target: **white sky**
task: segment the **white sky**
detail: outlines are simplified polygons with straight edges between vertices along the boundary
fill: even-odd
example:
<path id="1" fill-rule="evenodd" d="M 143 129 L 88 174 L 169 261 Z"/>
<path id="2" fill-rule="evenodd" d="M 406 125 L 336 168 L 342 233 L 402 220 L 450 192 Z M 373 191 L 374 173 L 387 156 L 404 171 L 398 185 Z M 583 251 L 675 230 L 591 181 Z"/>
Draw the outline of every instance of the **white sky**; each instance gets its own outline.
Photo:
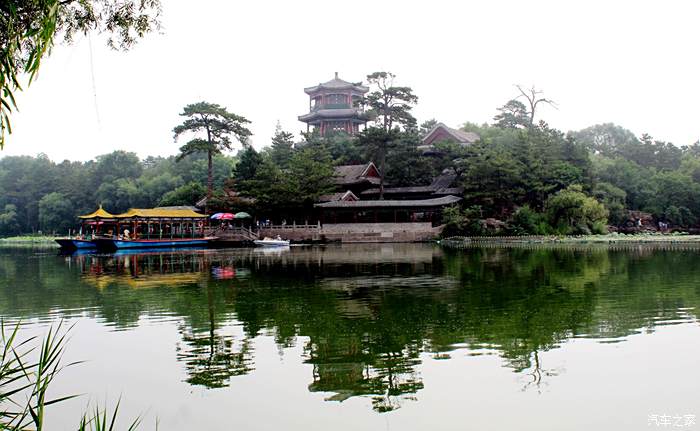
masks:
<path id="1" fill-rule="evenodd" d="M 490 123 L 498 107 L 517 94 L 514 84 L 535 85 L 558 103 L 559 109 L 543 108 L 538 116 L 563 131 L 580 129 L 597 123 L 615 122 L 640 135 L 644 132 L 679 145 L 689 144 L 700 138 L 700 56 L 698 52 L 698 22 L 700 2 L 686 1 L 418 1 L 263 1 L 163 0 L 162 33 L 149 35 L 127 53 L 109 50 L 100 36 L 81 39 L 71 46 L 58 45 L 43 65 L 38 81 L 18 97 L 20 112 L 12 116 L 14 132 L 1 155 L 47 153 L 53 160 L 86 160 L 117 149 L 131 150 L 142 156 L 175 154 L 180 144 L 172 141 L 172 128 L 179 123 L 182 106 L 202 100 L 220 104 L 252 121 L 253 143 L 256 149 L 268 144 L 278 119 L 284 128 L 297 134 L 306 126 L 296 118 L 308 110 L 308 97 L 302 89 L 332 78 L 335 71 L 345 80 L 358 81 L 373 71 L 384 70 L 398 74 L 397 84 L 412 86 L 420 101 L 414 112 L 419 121 L 434 118 L 456 128 L 466 121 Z"/>

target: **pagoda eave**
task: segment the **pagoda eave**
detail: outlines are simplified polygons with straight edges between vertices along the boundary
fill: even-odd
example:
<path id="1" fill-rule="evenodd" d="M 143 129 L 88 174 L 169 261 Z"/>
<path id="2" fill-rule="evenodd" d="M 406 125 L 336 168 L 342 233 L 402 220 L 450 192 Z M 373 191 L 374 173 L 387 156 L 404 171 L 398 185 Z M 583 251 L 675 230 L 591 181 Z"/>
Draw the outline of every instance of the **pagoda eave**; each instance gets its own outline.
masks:
<path id="1" fill-rule="evenodd" d="M 316 120 L 335 120 L 333 119 L 342 120 L 351 120 L 359 122 L 363 122 L 367 121 L 366 115 L 353 109 L 337 109 L 333 110 L 318 110 L 298 117 L 299 121 L 306 122 L 310 122 Z"/>
<path id="2" fill-rule="evenodd" d="M 331 86 L 319 85 L 305 88 L 304 91 L 307 95 L 313 96 L 320 93 L 327 92 L 340 91 L 351 90 L 363 94 L 368 92 L 369 88 L 364 86 L 360 86 L 352 84 L 348 85 Z"/>

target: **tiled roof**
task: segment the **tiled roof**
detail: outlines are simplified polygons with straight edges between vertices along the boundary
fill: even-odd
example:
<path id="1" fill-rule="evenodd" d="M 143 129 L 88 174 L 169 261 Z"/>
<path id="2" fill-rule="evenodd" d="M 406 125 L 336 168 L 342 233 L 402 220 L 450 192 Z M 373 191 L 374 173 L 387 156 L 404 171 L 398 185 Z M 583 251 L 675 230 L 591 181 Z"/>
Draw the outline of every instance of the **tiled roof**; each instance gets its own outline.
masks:
<path id="1" fill-rule="evenodd" d="M 346 117 L 356 118 L 359 120 L 366 120 L 365 115 L 361 110 L 354 108 L 341 108 L 339 109 L 322 109 L 316 110 L 298 117 L 299 121 L 308 121 L 321 118 L 348 118 Z"/>
<path id="2" fill-rule="evenodd" d="M 365 175 L 370 168 L 375 166 L 371 161 L 370 163 L 362 165 L 343 165 L 335 167 L 335 183 L 341 185 L 355 184 L 367 181 L 374 184 L 379 184 L 379 178 L 368 176 Z"/>
<path id="3" fill-rule="evenodd" d="M 82 219 L 103 218 L 112 218 L 116 217 L 112 214 L 104 210 L 101 205 L 100 205 L 98 209 L 92 213 L 85 215 L 80 216 L 78 217 Z"/>
<path id="4" fill-rule="evenodd" d="M 315 204 L 315 207 L 326 208 L 384 208 L 388 207 L 397 208 L 419 208 L 438 207 L 452 204 L 460 201 L 461 197 L 451 196 L 420 200 L 370 200 L 348 201 L 338 201 Z"/>
<path id="5" fill-rule="evenodd" d="M 343 201 L 344 200 L 359 200 L 357 196 L 349 190 L 345 192 L 340 192 L 332 194 L 327 195 L 323 195 L 319 197 L 319 202 Z"/>
<path id="6" fill-rule="evenodd" d="M 443 130 L 453 138 L 456 142 L 464 144 L 471 144 L 479 140 L 480 136 L 473 132 L 467 132 L 462 130 L 450 128 L 443 123 L 438 123 L 427 133 L 423 139 L 424 143 L 432 140 L 430 139 L 433 134 L 439 129 Z"/>
<path id="7" fill-rule="evenodd" d="M 364 86 L 360 83 L 353 83 L 343 80 L 338 77 L 338 73 L 336 71 L 334 79 L 317 85 L 312 87 L 308 87 L 303 90 L 307 93 L 313 93 L 318 91 L 322 89 L 331 89 L 335 90 L 344 89 L 354 89 L 359 92 L 366 93 L 370 89 Z"/>
<path id="8" fill-rule="evenodd" d="M 452 194 L 461 194 L 463 190 L 461 187 L 451 187 L 458 176 L 452 171 L 446 171 L 446 172 L 434 178 L 431 184 L 427 186 L 397 187 L 388 187 L 384 189 L 384 194 L 404 194 L 421 193 L 441 195 Z M 375 195 L 379 194 L 379 188 L 372 188 L 362 192 L 361 195 Z"/>
<path id="9" fill-rule="evenodd" d="M 208 216 L 197 213 L 189 209 L 173 209 L 163 208 L 139 209 L 131 208 L 127 212 L 113 216 L 116 218 L 187 218 L 205 218 Z"/>

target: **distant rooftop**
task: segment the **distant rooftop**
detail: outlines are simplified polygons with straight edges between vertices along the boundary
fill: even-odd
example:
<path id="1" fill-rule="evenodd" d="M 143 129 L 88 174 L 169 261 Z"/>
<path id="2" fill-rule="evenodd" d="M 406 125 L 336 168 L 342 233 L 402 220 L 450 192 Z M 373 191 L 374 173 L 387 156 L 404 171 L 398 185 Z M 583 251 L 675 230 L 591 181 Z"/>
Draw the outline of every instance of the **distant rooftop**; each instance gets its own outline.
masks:
<path id="1" fill-rule="evenodd" d="M 437 198 L 418 200 L 374 200 L 342 201 L 333 201 L 313 205 L 316 207 L 325 208 L 385 208 L 389 207 L 398 208 L 425 208 L 446 206 L 460 201 L 462 198 L 450 195 Z"/>
<path id="2" fill-rule="evenodd" d="M 448 127 L 443 123 L 437 123 L 426 135 L 422 141 L 423 146 L 427 145 L 431 145 L 437 142 L 444 141 L 453 141 L 465 145 L 469 145 L 476 142 L 481 138 L 478 134 Z"/>
<path id="3" fill-rule="evenodd" d="M 365 93 L 369 91 L 369 88 L 365 86 L 360 82 L 353 83 L 340 79 L 337 72 L 335 72 L 335 76 L 332 80 L 319 84 L 315 86 L 305 88 L 304 90 L 307 94 L 311 94 L 316 93 L 322 90 L 337 90 L 352 89 L 360 93 Z"/>

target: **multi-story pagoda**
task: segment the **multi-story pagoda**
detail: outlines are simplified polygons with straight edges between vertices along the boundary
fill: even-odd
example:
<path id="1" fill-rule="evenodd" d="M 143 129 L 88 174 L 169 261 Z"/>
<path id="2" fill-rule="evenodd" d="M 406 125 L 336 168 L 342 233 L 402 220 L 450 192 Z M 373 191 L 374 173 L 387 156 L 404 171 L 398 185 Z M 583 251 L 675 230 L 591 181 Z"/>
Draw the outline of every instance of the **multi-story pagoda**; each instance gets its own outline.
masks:
<path id="1" fill-rule="evenodd" d="M 347 82 L 339 78 L 337 71 L 333 80 L 303 89 L 310 96 L 310 112 L 297 118 L 307 124 L 307 132 L 313 127 L 323 136 L 336 132 L 344 132 L 352 135 L 359 132 L 359 126 L 366 123 L 367 119 L 359 103 L 364 94 L 370 89 L 358 83 Z"/>

